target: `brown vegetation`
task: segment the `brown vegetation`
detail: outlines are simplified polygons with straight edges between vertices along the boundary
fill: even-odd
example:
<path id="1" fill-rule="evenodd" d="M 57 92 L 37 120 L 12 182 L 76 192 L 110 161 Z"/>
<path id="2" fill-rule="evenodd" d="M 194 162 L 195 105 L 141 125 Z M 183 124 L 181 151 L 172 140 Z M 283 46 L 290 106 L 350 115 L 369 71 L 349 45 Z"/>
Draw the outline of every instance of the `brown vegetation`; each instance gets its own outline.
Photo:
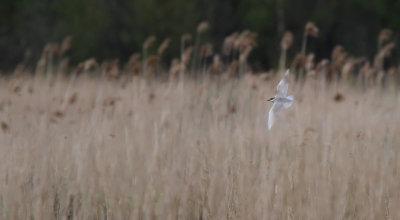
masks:
<path id="1" fill-rule="evenodd" d="M 185 87 L 179 86 L 181 82 L 154 80 L 150 86 L 143 77 L 131 79 L 125 87 L 121 87 L 122 81 L 94 79 L 84 75 L 68 80 L 60 79 L 51 83 L 41 75 L 21 78 L 19 95 L 4 86 L 0 86 L 1 113 L 0 152 L 2 164 L 0 175 L 0 216 L 4 219 L 106 218 L 117 219 L 196 219 L 203 218 L 218 219 L 225 218 L 248 219 L 318 219 L 335 218 L 368 219 L 399 218 L 400 156 L 399 146 L 400 120 L 400 103 L 397 90 L 374 87 L 366 90 L 346 84 L 330 86 L 311 78 L 302 86 L 292 82 L 289 92 L 295 94 L 295 105 L 286 111 L 270 133 L 266 128 L 266 117 L 269 106 L 265 99 L 274 95 L 278 76 L 261 81 L 256 75 L 247 75 L 240 79 L 218 82 L 206 76 L 203 80 L 185 80 Z M 3 79 L 1 85 L 9 83 Z M 27 92 L 30 87 L 35 93 Z"/>
<path id="2" fill-rule="evenodd" d="M 270 132 L 267 131 L 267 115 L 270 105 L 266 99 L 275 95 L 275 89 L 282 71 L 253 74 L 249 55 L 257 45 L 257 34 L 247 31 L 237 32 L 226 38 L 221 53 L 210 44 L 201 41 L 201 36 L 210 26 L 203 22 L 198 28 L 194 46 L 189 35 L 181 36 L 181 56 L 173 60 L 168 72 L 160 69 L 160 61 L 170 42 L 167 38 L 154 53 L 151 49 L 157 38 L 151 35 L 143 45 L 142 54 L 134 53 L 126 64 L 121 64 L 118 59 L 103 61 L 100 66 L 95 59 L 87 59 L 72 70 L 62 60 L 67 59 L 65 52 L 71 47 L 71 38 L 66 38 L 61 45 L 51 44 L 46 46 L 33 74 L 20 66 L 17 74 L 0 79 L 0 219 L 262 219 L 400 219 L 400 185 L 400 128 L 399 69 L 394 66 L 387 68 L 384 62 L 395 46 L 386 30 L 379 40 L 379 51 L 374 60 L 351 57 L 341 45 L 335 48 L 330 59 L 316 61 L 314 53 L 306 53 L 307 37 L 318 37 L 318 29 L 314 23 L 308 23 L 305 27 L 301 51 L 294 61 L 289 93 L 294 95 L 295 102 L 282 116 Z M 286 66 L 286 52 L 294 42 L 294 37 L 289 31 L 282 40 L 281 70 Z M 196 62 L 199 68 L 189 70 Z"/>

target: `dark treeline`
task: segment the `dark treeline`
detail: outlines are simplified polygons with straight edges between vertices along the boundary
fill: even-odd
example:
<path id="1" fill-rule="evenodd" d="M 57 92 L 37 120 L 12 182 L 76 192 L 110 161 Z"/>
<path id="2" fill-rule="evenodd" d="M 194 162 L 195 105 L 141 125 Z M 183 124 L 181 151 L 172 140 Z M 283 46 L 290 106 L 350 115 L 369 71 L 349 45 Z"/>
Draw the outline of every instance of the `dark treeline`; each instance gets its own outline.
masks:
<path id="1" fill-rule="evenodd" d="M 258 69 L 278 68 L 278 64 L 281 39 L 285 31 L 290 30 L 294 35 L 294 45 L 288 52 L 288 59 L 292 60 L 301 49 L 301 43 L 305 24 L 309 21 L 313 21 L 319 29 L 318 38 L 310 40 L 307 45 L 307 51 L 314 51 L 317 60 L 329 57 L 335 45 L 341 44 L 352 56 L 364 56 L 371 60 L 378 49 L 377 37 L 381 29 L 388 28 L 393 31 L 392 39 L 395 43 L 399 37 L 397 31 L 400 25 L 400 2 L 392 0 L 305 0 L 301 1 L 277 0 L 116 0 L 2 0 L 0 4 L 0 69 L 5 70 L 11 69 L 22 60 L 27 53 L 31 54 L 29 62 L 34 68 L 46 42 L 59 42 L 67 36 L 72 36 L 72 47 L 68 54 L 73 64 L 94 56 L 99 61 L 106 59 L 118 58 L 124 63 L 133 52 L 142 52 L 142 44 L 149 35 L 157 36 L 157 45 L 167 37 L 171 39 L 171 43 L 162 61 L 168 64 L 172 58 L 179 57 L 179 46 L 181 36 L 186 33 L 194 34 L 199 23 L 206 20 L 209 24 L 209 28 L 200 41 L 213 43 L 216 54 L 220 52 L 224 38 L 236 31 L 250 30 L 258 33 L 257 46 L 248 59 Z M 397 63 L 397 47 L 391 61 Z"/>

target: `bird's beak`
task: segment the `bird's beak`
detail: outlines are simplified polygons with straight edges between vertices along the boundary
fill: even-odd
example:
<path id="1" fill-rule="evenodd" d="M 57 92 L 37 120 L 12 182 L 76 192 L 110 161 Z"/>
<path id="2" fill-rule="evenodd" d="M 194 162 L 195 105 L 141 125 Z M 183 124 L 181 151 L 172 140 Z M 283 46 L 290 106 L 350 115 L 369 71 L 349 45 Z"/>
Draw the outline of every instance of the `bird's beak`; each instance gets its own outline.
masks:
<path id="1" fill-rule="evenodd" d="M 271 98 L 266 101 L 273 101 L 274 99 L 275 98 Z"/>

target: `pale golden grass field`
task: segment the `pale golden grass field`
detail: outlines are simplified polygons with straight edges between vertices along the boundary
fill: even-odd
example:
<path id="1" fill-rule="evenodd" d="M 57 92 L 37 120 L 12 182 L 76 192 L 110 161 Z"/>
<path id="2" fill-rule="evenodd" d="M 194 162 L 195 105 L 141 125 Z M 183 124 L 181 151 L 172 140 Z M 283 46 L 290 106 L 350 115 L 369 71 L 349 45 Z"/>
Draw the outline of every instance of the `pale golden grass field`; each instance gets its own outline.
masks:
<path id="1" fill-rule="evenodd" d="M 400 92 L 392 87 L 363 89 L 342 83 L 326 85 L 322 82 L 308 81 L 303 85 L 291 81 L 288 94 L 294 94 L 295 101 L 292 107 L 283 112 L 282 117 L 269 133 L 266 128 L 268 110 L 272 104 L 265 101 L 274 95 L 279 77 L 266 82 L 252 76 L 217 83 L 217 79 L 185 80 L 183 84 L 165 82 L 158 80 L 148 81 L 138 77 L 130 80 L 116 81 L 88 78 L 48 80 L 39 76 L 34 77 L 6 78 L 0 79 L 0 219 L 400 219 Z M 333 100 L 338 93 L 343 94 L 343 99 Z"/>

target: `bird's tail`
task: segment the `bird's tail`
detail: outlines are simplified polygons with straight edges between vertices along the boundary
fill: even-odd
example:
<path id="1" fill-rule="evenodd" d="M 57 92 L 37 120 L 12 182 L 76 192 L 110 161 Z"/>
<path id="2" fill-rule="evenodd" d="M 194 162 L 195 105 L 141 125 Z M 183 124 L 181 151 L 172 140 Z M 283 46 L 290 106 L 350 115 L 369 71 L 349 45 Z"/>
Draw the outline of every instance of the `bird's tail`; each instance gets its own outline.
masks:
<path id="1" fill-rule="evenodd" d="M 293 100 L 293 96 L 287 96 L 289 97 L 285 97 L 290 101 L 285 103 L 284 104 L 284 108 L 288 108 L 292 105 L 294 98 Z"/>

